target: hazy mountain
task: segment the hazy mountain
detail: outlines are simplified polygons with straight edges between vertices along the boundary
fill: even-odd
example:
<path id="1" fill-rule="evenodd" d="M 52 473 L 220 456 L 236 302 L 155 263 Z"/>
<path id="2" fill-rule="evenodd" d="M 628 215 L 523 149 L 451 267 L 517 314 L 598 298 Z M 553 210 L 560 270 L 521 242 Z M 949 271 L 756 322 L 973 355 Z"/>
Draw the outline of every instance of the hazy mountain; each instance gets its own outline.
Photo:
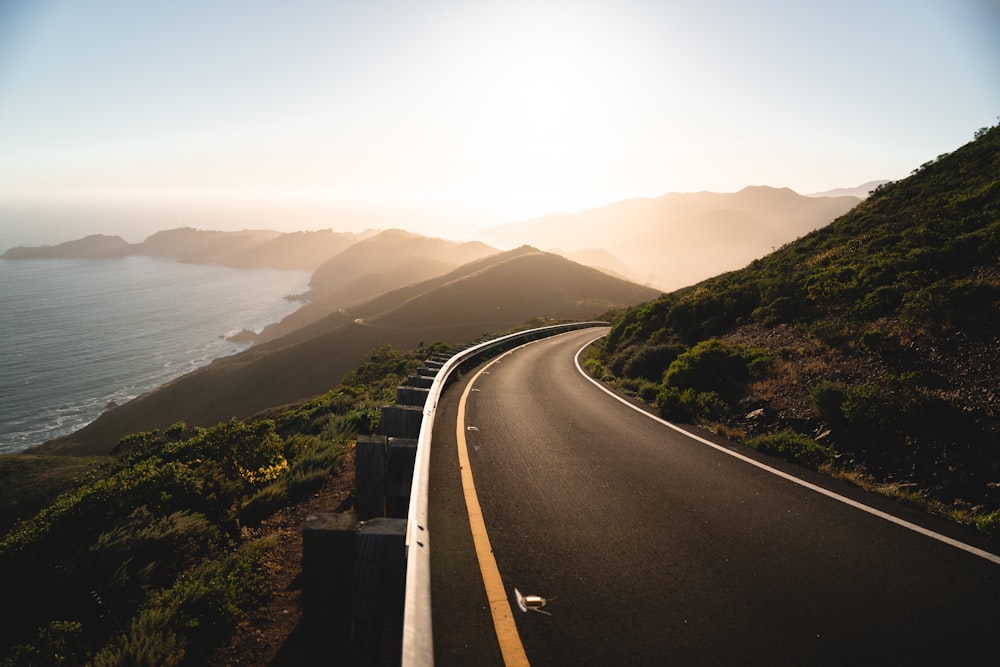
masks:
<path id="1" fill-rule="evenodd" d="M 271 230 L 248 230 L 231 232 L 179 228 L 157 232 L 135 247 L 137 253 L 168 258 L 191 263 L 212 263 L 239 268 L 267 267 L 286 270 L 313 270 L 329 258 L 370 234 L 341 233 L 330 230 L 284 233 Z"/>
<path id="2" fill-rule="evenodd" d="M 431 238 L 396 229 L 382 231 L 350 246 L 326 261 L 315 270 L 310 281 L 310 291 L 302 297 L 309 301 L 304 306 L 281 322 L 268 327 L 257 337 L 258 341 L 270 340 L 292 332 L 321 318 L 364 302 L 386 292 L 444 274 L 470 261 L 501 252 L 480 242 L 459 243 L 438 238 Z"/>
<path id="3" fill-rule="evenodd" d="M 20 246 L 9 249 L 0 257 L 8 259 L 48 258 L 101 259 L 124 256 L 131 253 L 132 246 L 119 236 L 91 235 L 84 238 L 59 244 L 47 246 Z"/>
<path id="4" fill-rule="evenodd" d="M 2 256 L 11 259 L 60 257 L 65 258 L 102 259 L 132 255 L 146 255 L 190 263 L 217 264 L 238 268 L 268 268 L 312 271 L 326 260 L 352 245 L 372 235 L 373 231 L 361 233 L 340 233 L 327 230 L 287 233 L 270 230 L 248 230 L 233 232 L 193 229 L 184 227 L 157 232 L 140 243 L 130 244 L 116 236 L 93 235 L 77 240 L 50 246 L 24 247 L 11 248 Z"/>
<path id="5" fill-rule="evenodd" d="M 765 451 L 866 479 L 872 487 L 907 491 L 904 495 L 1000 536 L 1000 305 L 1000 124 L 951 153 L 922 165 L 910 177 L 884 186 L 839 219 L 738 270 L 702 281 L 621 313 L 601 348 L 608 380 L 655 403 L 664 417 L 672 420 L 722 422 L 729 437 L 748 440 Z"/>
<path id="6" fill-rule="evenodd" d="M 620 259 L 628 269 L 627 278 L 663 289 L 681 287 L 722 272 L 738 268 L 788 242 L 830 222 L 860 202 L 857 197 L 805 197 L 790 190 L 765 187 L 749 187 L 735 193 L 672 193 L 656 198 L 632 199 L 577 213 L 552 215 L 480 231 L 478 239 L 502 247 L 529 244 L 543 249 L 560 248 L 566 253 L 586 248 L 601 248 Z"/>
<path id="7" fill-rule="evenodd" d="M 356 367 L 372 349 L 386 343 L 408 350 L 423 342 L 464 342 L 490 332 L 505 330 L 536 317 L 563 319 L 589 319 L 608 310 L 655 298 L 657 291 L 617 279 L 534 248 L 522 248 L 473 262 L 445 275 L 395 290 L 365 304 L 349 316 L 337 312 L 291 334 L 253 347 L 242 354 L 226 357 L 106 413 L 84 429 L 40 447 L 40 451 L 83 453 L 108 452 L 121 437 L 132 432 L 166 427 L 178 421 L 205 426 L 299 400 L 327 391 L 346 373 Z"/>
<path id="8" fill-rule="evenodd" d="M 314 271 L 310 284 L 311 296 L 317 297 L 348 290 L 363 297 L 383 292 L 381 284 L 399 285 L 400 276 L 409 276 L 405 284 L 438 275 L 473 260 L 499 251 L 483 243 L 473 242 L 460 243 L 437 238 L 432 238 L 398 229 L 388 229 L 353 245 L 327 260 Z M 352 301 L 359 301 L 358 296 L 351 296 Z M 365 282 L 374 287 L 364 287 Z"/>
<path id="9" fill-rule="evenodd" d="M 850 196 L 865 199 L 878 187 L 892 182 L 888 180 L 877 180 L 870 181 L 854 187 L 832 189 L 827 191 L 807 194 L 807 196 L 814 197 L 829 197 Z"/>

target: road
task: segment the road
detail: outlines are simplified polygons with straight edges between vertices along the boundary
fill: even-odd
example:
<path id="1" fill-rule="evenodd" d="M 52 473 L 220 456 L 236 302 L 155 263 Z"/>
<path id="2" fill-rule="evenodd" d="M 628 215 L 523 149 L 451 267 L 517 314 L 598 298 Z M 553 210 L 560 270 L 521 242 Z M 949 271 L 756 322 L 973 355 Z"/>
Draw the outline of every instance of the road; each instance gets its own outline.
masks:
<path id="1" fill-rule="evenodd" d="M 1000 565 L 796 483 L 726 453 L 736 452 L 927 528 L 988 549 L 989 544 L 976 535 L 850 486 L 768 458 L 701 432 L 725 452 L 685 436 L 612 398 L 579 373 L 573 357 L 602 330 L 582 330 L 525 346 L 503 356 L 478 376 L 471 372 L 447 391 L 437 410 L 431 457 L 429 521 L 436 665 L 505 665 L 494 622 L 475 550 L 459 467 L 458 434 L 463 434 L 482 517 L 523 652 L 531 665 L 864 665 L 983 664 L 983 655 L 996 659 L 996 634 L 1000 621 Z M 542 610 L 522 612 L 516 605 L 515 590 L 547 600 Z M 455 426 L 463 394 L 464 422 Z"/>

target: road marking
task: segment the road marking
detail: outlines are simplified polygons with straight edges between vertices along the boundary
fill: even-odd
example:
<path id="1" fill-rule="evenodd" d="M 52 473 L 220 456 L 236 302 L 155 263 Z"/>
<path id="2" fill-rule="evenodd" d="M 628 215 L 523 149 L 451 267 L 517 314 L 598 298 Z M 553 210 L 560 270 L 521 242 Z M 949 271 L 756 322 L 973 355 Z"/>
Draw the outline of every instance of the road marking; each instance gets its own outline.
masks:
<path id="1" fill-rule="evenodd" d="M 648 412 L 626 400 L 609 389 L 588 374 L 582 367 L 579 360 L 581 354 L 590 344 L 608 334 L 604 333 L 592 339 L 577 351 L 574 360 L 578 372 L 588 380 L 611 397 L 643 415 L 696 441 L 805 488 L 932 539 L 962 550 L 996 564 L 1000 565 L 1000 556 L 949 537 L 892 515 L 796 477 L 712 442 Z"/>
<path id="2" fill-rule="evenodd" d="M 511 608 L 492 550 L 474 483 L 464 428 L 467 399 L 475 382 L 498 358 L 486 366 L 473 377 L 460 398 L 456 423 L 456 434 L 460 471 L 470 526 L 493 621 L 504 662 L 507 667 L 529 667 L 529 662 L 520 639 Z"/>

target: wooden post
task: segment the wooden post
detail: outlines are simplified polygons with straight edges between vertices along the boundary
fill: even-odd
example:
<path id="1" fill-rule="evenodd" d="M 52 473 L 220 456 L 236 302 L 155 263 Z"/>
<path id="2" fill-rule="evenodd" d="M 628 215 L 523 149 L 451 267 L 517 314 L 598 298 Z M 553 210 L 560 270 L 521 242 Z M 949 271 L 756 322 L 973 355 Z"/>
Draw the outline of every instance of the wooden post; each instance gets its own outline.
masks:
<path id="1" fill-rule="evenodd" d="M 416 375 L 412 375 L 407 377 L 406 386 L 425 388 L 429 389 L 433 382 L 434 378 L 432 377 Z"/>
<path id="2" fill-rule="evenodd" d="M 353 606 L 355 622 L 354 653 L 358 665 L 399 664 L 401 658 L 402 636 L 402 623 L 405 588 L 406 557 L 405 548 L 406 520 L 382 518 L 363 522 L 358 529 L 355 560 Z"/>
<path id="3" fill-rule="evenodd" d="M 355 480 L 356 499 L 355 503 L 358 519 L 364 521 L 372 518 L 385 516 L 385 486 L 386 436 L 369 436 L 359 435 L 356 442 L 355 463 L 356 467 Z"/>
<path id="4" fill-rule="evenodd" d="M 398 386 L 396 393 L 396 403 L 400 405 L 405 405 L 423 407 L 426 403 L 429 393 L 429 388 L 425 388 L 408 386 Z"/>
<path id="5" fill-rule="evenodd" d="M 380 433 L 387 436 L 414 438 L 418 437 L 423 415 L 422 406 L 391 405 L 382 407 L 381 412 Z"/>
<path id="6" fill-rule="evenodd" d="M 356 536 L 358 524 L 356 516 L 349 513 L 315 513 L 305 517 L 303 530 L 302 565 L 302 609 L 309 665 L 349 657 L 351 649 Z"/>
<path id="7" fill-rule="evenodd" d="M 394 518 L 406 518 L 408 509 L 417 449 L 417 440 L 413 439 L 389 437 L 387 447 L 387 467 L 385 487 L 386 503 L 386 516 Z"/>

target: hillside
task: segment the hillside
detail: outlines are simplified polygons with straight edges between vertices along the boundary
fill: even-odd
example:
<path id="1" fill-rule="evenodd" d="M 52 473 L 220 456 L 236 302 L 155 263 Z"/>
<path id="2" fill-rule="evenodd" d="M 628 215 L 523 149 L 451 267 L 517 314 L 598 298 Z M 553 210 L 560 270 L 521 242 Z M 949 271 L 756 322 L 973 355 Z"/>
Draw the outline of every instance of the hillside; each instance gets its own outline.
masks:
<path id="1" fill-rule="evenodd" d="M 396 229 L 386 230 L 353 244 L 325 261 L 314 271 L 310 281 L 310 290 L 301 297 L 307 302 L 297 311 L 282 321 L 265 328 L 255 339 L 259 342 L 268 341 L 293 332 L 330 314 L 354 307 L 381 294 L 444 274 L 468 262 L 499 253 L 497 249 L 478 242 L 459 243 L 438 238 L 432 238 Z"/>
<path id="2" fill-rule="evenodd" d="M 855 197 L 806 197 L 789 190 L 761 186 L 747 188 L 735 193 L 671 193 L 661 197 L 632 199 L 581 212 L 552 215 L 481 231 L 477 237 L 500 248 L 525 244 L 571 256 L 590 248 L 601 248 L 616 265 L 607 267 L 615 271 L 627 266 L 625 278 L 662 289 L 675 289 L 742 266 L 784 244 L 827 224 L 856 205 L 861 200 Z"/>
<path id="3" fill-rule="evenodd" d="M 726 273 L 623 312 L 591 366 L 613 384 L 653 404 L 669 419 L 702 422 L 759 448 L 843 475 L 976 523 L 989 532 L 1000 534 L 1000 326 L 1000 126 L 978 132 L 976 140 L 917 169 L 910 178 L 879 187 L 869 198 L 836 221 L 736 271 Z"/>
<path id="4" fill-rule="evenodd" d="M 423 342 L 439 341 L 461 343 L 489 332 L 509 329 L 534 318 L 565 319 L 590 319 L 606 311 L 651 299 L 659 292 L 607 276 L 600 272 L 527 247 L 471 262 L 448 274 L 387 293 L 348 314 L 336 312 L 290 334 L 255 346 L 240 354 L 218 360 L 156 390 L 109 411 L 82 430 L 31 450 L 35 453 L 107 453 L 121 437 L 133 432 L 167 428 L 178 420 L 204 427 L 233 417 L 244 418 L 265 409 L 305 399 L 327 391 L 377 347 L 386 344 L 409 351 Z"/>

